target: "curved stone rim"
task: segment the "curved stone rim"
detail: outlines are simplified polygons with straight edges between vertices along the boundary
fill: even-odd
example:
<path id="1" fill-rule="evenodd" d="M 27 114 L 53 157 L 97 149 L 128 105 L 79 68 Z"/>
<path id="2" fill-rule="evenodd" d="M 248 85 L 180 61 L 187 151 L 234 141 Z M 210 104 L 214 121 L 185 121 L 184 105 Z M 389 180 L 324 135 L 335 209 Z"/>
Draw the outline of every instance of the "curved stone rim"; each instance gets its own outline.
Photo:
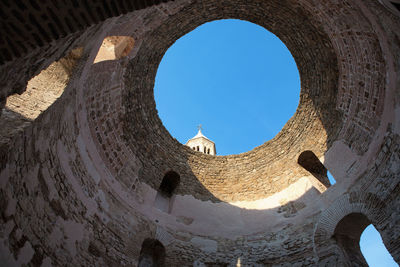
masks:
<path id="1" fill-rule="evenodd" d="M 332 44 L 319 22 L 312 20 L 305 9 L 298 6 L 294 9 L 291 3 L 271 2 L 265 3 L 257 0 L 249 2 L 244 0 L 226 1 L 220 5 L 218 1 L 211 0 L 203 2 L 191 2 L 176 14 L 169 17 L 154 29 L 144 34 L 137 52 L 126 67 L 123 93 L 124 119 L 125 123 L 123 131 L 126 142 L 132 151 L 136 151 L 145 159 L 151 158 L 154 153 L 159 156 L 158 162 L 164 165 L 155 170 L 151 166 L 143 168 L 154 170 L 143 174 L 143 177 L 162 176 L 165 170 L 174 169 L 179 173 L 189 172 L 179 162 L 197 161 L 206 164 L 210 162 L 222 165 L 223 173 L 233 168 L 241 170 L 242 176 L 251 172 L 249 164 L 237 162 L 249 158 L 256 162 L 252 169 L 263 169 L 267 164 L 260 159 L 268 155 L 268 161 L 273 165 L 289 166 L 301 173 L 301 168 L 297 164 L 297 157 L 302 151 L 312 149 L 319 158 L 324 154 L 338 134 L 341 123 L 341 115 L 336 109 L 336 102 L 339 78 L 339 70 L 336 53 Z M 229 18 L 245 20 L 261 26 L 273 33 L 284 43 L 292 54 L 298 67 L 301 81 L 300 103 L 294 115 L 274 138 L 248 152 L 236 155 L 211 157 L 200 155 L 183 146 L 171 136 L 162 123 L 157 113 L 153 90 L 157 70 L 164 54 L 175 41 L 198 26 L 210 21 Z M 287 185 L 294 182 L 299 178 L 292 176 Z M 232 159 L 236 161 L 235 165 L 224 164 Z M 277 192 L 284 188 L 277 186 Z M 271 14 L 270 18 L 264 14 Z M 285 14 L 281 18 L 278 14 Z"/>
<path id="2" fill-rule="evenodd" d="M 319 57 L 311 57 L 305 60 L 304 53 L 301 49 L 294 51 L 294 47 L 297 39 L 302 43 L 306 38 L 295 38 L 287 37 L 283 34 L 272 29 L 265 24 L 260 23 L 259 18 L 248 16 L 241 14 L 214 14 L 210 13 L 204 16 L 204 13 L 194 17 L 190 5 L 189 7 L 170 18 L 154 31 L 150 33 L 146 36 L 142 46 L 139 50 L 136 57 L 130 64 L 127 76 L 135 75 L 136 71 L 134 65 L 142 67 L 135 59 L 142 57 L 139 62 L 151 62 L 147 68 L 147 75 L 138 79 L 134 78 L 135 82 L 139 82 L 139 86 L 135 86 L 134 90 L 139 92 L 134 92 L 133 95 L 141 98 L 142 102 L 151 101 L 148 105 L 139 107 L 144 113 L 147 107 L 151 110 L 146 118 L 151 119 L 151 123 L 156 124 L 156 128 L 160 128 L 163 134 L 167 134 L 169 139 L 175 140 L 170 135 L 163 125 L 156 112 L 153 90 L 157 70 L 163 56 L 170 46 L 178 39 L 202 24 L 216 20 L 227 19 L 234 19 L 245 20 L 263 27 L 279 37 L 287 47 L 295 59 L 300 74 L 301 82 L 301 93 L 299 105 L 292 119 L 288 121 L 280 132 L 271 140 L 247 152 L 228 156 L 237 156 L 250 153 L 280 138 L 281 132 L 287 129 L 291 120 L 300 114 L 299 110 L 303 109 L 307 105 L 313 105 L 309 102 L 315 102 L 315 112 L 319 113 L 326 112 L 329 107 L 335 107 L 336 103 L 336 98 L 338 78 L 338 69 L 336 61 L 336 55 L 328 37 L 323 35 L 316 27 L 303 35 L 303 37 L 313 31 L 318 33 L 320 40 L 319 45 L 324 47 L 318 47 L 318 40 L 307 40 L 308 52 L 316 48 Z M 311 84 L 308 80 L 313 73 L 309 74 L 310 69 L 304 70 L 306 65 L 316 67 L 314 66 L 323 65 L 323 70 L 314 73 L 324 79 L 329 80 L 327 72 L 332 72 L 336 78 L 331 82 L 334 92 L 330 92 L 321 88 L 315 88 L 316 83 Z M 172 27 L 166 31 L 164 30 L 177 21 L 178 19 L 183 25 L 179 27 Z M 126 104 L 128 116 L 132 116 L 132 109 Z M 216 4 L 211 1 L 207 1 L 210 8 Z M 310 61 L 321 61 L 314 64 Z M 323 57 L 328 55 L 328 59 Z M 145 83 L 140 82 L 145 79 Z M 150 55 L 147 54 L 151 51 Z M 337 120 L 339 116 L 335 118 Z"/>

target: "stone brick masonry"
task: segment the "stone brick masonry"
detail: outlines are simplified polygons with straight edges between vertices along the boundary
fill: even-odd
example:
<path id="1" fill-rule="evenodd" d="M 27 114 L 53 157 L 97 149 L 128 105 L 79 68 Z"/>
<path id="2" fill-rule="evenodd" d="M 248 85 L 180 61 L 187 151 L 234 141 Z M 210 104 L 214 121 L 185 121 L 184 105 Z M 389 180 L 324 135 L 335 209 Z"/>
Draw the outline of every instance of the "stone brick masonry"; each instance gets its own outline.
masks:
<path id="1" fill-rule="evenodd" d="M 339 225 L 345 225 L 361 233 L 370 222 L 380 233 L 386 246 L 396 262 L 400 260 L 400 19 L 377 1 L 313 0 L 175 0 L 126 13 L 117 8 L 105 17 L 57 38 L 35 50 L 30 46 L 22 55 L 13 54 L 0 66 L 1 96 L 9 96 L 0 118 L 0 131 L 0 266 L 138 266 L 145 239 L 158 240 L 165 250 L 164 266 L 353 266 L 359 247 Z M 242 19 L 261 25 L 278 36 L 286 45 L 295 59 L 300 73 L 301 89 L 299 105 L 295 114 L 275 138 L 248 152 L 229 156 L 214 156 L 196 152 L 181 144 L 168 133 L 158 116 L 153 93 L 154 81 L 158 65 L 167 49 L 180 37 L 206 22 L 228 18 Z M 335 185 L 328 187 L 297 163 L 299 154 L 310 149 L 337 180 Z M 164 175 L 171 170 L 179 174 L 180 182 L 169 201 L 169 211 L 162 211 L 153 205 Z M 113 60 L 94 61 L 104 40 L 129 40 L 129 47 Z M 77 5 L 76 10 L 91 8 Z M 26 91 L 25 95 L 11 96 Z"/>

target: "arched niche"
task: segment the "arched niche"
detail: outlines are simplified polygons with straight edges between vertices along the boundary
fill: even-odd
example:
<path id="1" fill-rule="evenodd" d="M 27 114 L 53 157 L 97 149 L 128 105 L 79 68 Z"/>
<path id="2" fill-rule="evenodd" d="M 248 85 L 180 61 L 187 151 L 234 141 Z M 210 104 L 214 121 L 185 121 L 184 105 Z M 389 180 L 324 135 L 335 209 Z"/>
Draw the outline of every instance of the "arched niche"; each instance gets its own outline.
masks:
<path id="1" fill-rule="evenodd" d="M 159 192 L 168 197 L 171 197 L 178 186 L 180 182 L 180 175 L 177 173 L 173 171 L 169 171 L 164 176 L 159 188 Z"/>
<path id="2" fill-rule="evenodd" d="M 301 166 L 310 173 L 321 183 L 327 188 L 331 186 L 331 184 L 329 181 L 327 173 L 329 173 L 328 172 L 326 168 L 312 151 L 308 150 L 301 153 L 298 158 L 298 164 Z"/>
<path id="3" fill-rule="evenodd" d="M 371 224 L 369 220 L 364 214 L 360 213 L 351 213 L 340 220 L 335 229 L 333 237 L 336 241 L 341 251 L 345 262 L 350 262 L 356 266 L 368 266 L 368 265 L 360 249 L 360 239 L 361 235 L 367 226 Z"/>
<path id="4" fill-rule="evenodd" d="M 339 198 L 326 209 L 322 213 L 315 227 L 313 241 L 315 255 L 318 262 L 318 266 L 369 266 L 364 263 L 365 259 L 360 250 L 359 244 L 360 236 L 368 225 L 372 223 L 379 232 L 386 248 L 396 262 L 398 262 L 398 240 L 394 238 L 390 231 L 385 223 L 390 216 L 386 211 L 387 207 L 385 203 L 375 194 L 368 192 L 359 193 L 355 192 L 351 192 L 345 194 Z M 352 265 L 352 259 L 355 263 L 358 259 L 358 265 Z"/>
<path id="5" fill-rule="evenodd" d="M 173 195 L 180 182 L 180 175 L 177 173 L 173 171 L 168 171 L 164 176 L 162 180 L 156 196 L 155 202 L 154 206 L 158 209 L 164 212 L 170 213 L 172 209 L 173 199 Z"/>
<path id="6" fill-rule="evenodd" d="M 165 248 L 161 242 L 155 239 L 148 238 L 143 241 L 141 248 L 138 264 L 138 267 L 161 267 L 165 266 L 165 258 L 166 254 L 165 252 Z"/>

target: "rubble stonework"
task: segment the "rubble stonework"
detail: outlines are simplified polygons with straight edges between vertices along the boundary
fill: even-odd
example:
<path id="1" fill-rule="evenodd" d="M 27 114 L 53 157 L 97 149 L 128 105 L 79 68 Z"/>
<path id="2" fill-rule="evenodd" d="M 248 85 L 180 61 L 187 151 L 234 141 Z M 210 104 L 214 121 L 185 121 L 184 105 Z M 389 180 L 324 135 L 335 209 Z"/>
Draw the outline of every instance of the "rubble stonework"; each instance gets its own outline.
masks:
<path id="1" fill-rule="evenodd" d="M 335 1 L 291 0 L 286 1 L 236 0 L 175 0 L 126 13 L 119 7 L 90 27 L 81 24 L 80 29 L 22 55 L 13 54 L 9 61 L 0 66 L 2 81 L 2 96 L 9 96 L 16 90 L 22 92 L 25 84 L 53 62 L 62 58 L 74 48 L 82 48 L 71 74 L 63 74 L 64 92 L 54 103 L 23 127 L 13 130 L 14 125 L 20 125 L 7 113 L 0 116 L 0 124 L 9 127 L 2 139 L 0 162 L 0 265 L 11 266 L 137 266 L 139 259 L 149 260 L 151 248 L 142 248 L 143 243 L 162 245 L 165 249 L 164 266 L 348 266 L 352 266 L 347 251 L 360 248 L 345 246 L 346 234 L 339 225 L 346 224 L 362 233 L 365 222 L 372 223 L 380 233 L 387 248 L 396 262 L 400 264 L 400 157 L 400 19 L 377 1 Z M 295 114 L 275 138 L 245 153 L 227 156 L 216 156 L 196 152 L 175 140 L 164 127 L 157 113 L 153 92 L 154 81 L 158 65 L 167 49 L 180 37 L 206 22 L 228 18 L 242 19 L 261 25 L 275 34 L 285 43 L 295 59 L 300 73 L 301 89 L 299 105 Z M 317 188 L 319 181 L 298 163 L 298 156 L 305 151 L 312 151 L 338 182 L 334 186 Z M 123 57 L 93 63 L 104 40 L 111 35 L 133 38 Z M 170 198 L 168 213 L 153 206 L 164 175 L 170 170 L 179 174 L 179 184 Z M 22 103 L 18 108 L 22 113 L 33 108 Z"/>

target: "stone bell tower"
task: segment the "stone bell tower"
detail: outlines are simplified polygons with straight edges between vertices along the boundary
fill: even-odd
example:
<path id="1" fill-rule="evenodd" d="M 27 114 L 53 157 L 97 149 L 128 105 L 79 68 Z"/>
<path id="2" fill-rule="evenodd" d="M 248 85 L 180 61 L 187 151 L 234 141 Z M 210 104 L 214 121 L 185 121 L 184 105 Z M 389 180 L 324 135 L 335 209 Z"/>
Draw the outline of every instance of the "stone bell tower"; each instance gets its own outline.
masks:
<path id="1" fill-rule="evenodd" d="M 192 138 L 187 141 L 186 146 L 188 146 L 192 149 L 199 152 L 206 153 L 204 154 L 216 155 L 216 152 L 215 143 L 209 139 L 205 136 L 203 134 L 201 131 L 201 125 L 199 125 L 198 128 L 198 133 Z"/>

